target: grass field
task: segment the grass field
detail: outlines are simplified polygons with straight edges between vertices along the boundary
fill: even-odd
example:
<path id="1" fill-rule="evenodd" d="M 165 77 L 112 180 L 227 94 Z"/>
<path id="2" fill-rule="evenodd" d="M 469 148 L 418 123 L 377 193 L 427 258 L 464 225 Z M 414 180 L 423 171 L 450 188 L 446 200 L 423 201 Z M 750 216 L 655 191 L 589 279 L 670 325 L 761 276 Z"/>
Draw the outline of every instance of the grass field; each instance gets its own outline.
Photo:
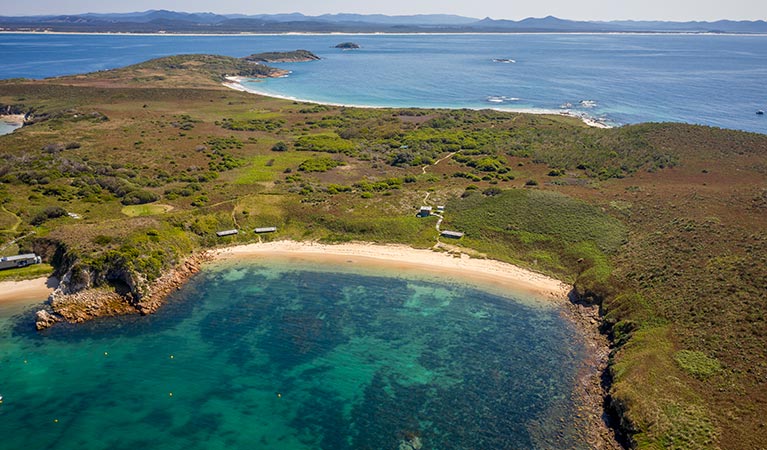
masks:
<path id="1" fill-rule="evenodd" d="M 9 269 L 0 271 L 0 282 L 7 281 L 18 281 L 32 279 L 49 276 L 53 273 L 54 268 L 48 264 L 37 264 L 21 268 Z"/>
<path id="2" fill-rule="evenodd" d="M 136 205 L 126 206 L 122 208 L 121 212 L 127 216 L 132 217 L 152 216 L 164 214 L 174 209 L 174 207 L 170 205 L 158 204 L 146 204 L 144 205 Z"/>

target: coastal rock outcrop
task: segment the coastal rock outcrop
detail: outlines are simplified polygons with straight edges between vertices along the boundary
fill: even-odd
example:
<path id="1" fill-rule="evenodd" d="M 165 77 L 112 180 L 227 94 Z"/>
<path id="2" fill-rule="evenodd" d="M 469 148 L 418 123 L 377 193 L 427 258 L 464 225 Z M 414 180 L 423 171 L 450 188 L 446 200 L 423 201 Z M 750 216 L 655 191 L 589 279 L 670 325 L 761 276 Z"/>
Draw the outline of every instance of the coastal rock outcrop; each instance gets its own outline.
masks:
<path id="1" fill-rule="evenodd" d="M 41 330 L 46 329 L 52 326 L 61 319 L 59 317 L 54 315 L 47 311 L 48 310 L 43 309 L 36 312 L 36 319 L 35 323 L 37 331 Z"/>
<path id="2" fill-rule="evenodd" d="M 212 257 L 206 253 L 200 253 L 191 256 L 156 280 L 150 281 L 139 274 L 125 268 L 115 268 L 104 274 L 88 268 L 75 264 L 65 273 L 59 286 L 50 296 L 48 300 L 50 310 L 44 309 L 36 312 L 36 329 L 41 330 L 51 327 L 57 322 L 80 323 L 98 317 L 138 314 L 146 315 L 156 312 L 162 305 L 169 294 L 181 288 L 188 278 L 199 272 L 202 264 Z M 114 284 L 124 287 L 116 290 Z"/>

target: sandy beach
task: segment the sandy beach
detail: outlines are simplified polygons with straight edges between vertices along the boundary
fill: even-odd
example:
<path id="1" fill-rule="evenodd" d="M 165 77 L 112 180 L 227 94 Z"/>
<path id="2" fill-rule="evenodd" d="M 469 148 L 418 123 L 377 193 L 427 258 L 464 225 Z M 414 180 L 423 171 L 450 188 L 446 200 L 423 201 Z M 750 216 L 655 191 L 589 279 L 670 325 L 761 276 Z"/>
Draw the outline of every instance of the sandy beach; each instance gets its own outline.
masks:
<path id="1" fill-rule="evenodd" d="M 510 264 L 488 259 L 472 258 L 464 254 L 459 255 L 429 250 L 414 249 L 403 245 L 380 245 L 368 243 L 348 243 L 332 245 L 312 242 L 278 241 L 274 242 L 243 245 L 219 250 L 215 256 L 216 260 L 238 260 L 246 258 L 252 259 L 285 258 L 308 261 L 323 261 L 336 265 L 358 265 L 370 268 L 394 269 L 398 272 L 421 274 L 457 279 L 478 284 L 505 292 L 511 291 L 554 300 L 566 300 L 571 287 L 561 281 Z"/>
<path id="2" fill-rule="evenodd" d="M 17 125 L 23 125 L 25 121 L 25 116 L 21 114 L 14 114 L 12 115 L 0 115 L 0 121 L 10 124 Z"/>
<path id="3" fill-rule="evenodd" d="M 18 281 L 6 281 L 0 282 L 0 303 L 23 301 L 45 301 L 53 290 L 55 282 L 51 283 L 47 277 L 43 277 L 30 280 Z"/>

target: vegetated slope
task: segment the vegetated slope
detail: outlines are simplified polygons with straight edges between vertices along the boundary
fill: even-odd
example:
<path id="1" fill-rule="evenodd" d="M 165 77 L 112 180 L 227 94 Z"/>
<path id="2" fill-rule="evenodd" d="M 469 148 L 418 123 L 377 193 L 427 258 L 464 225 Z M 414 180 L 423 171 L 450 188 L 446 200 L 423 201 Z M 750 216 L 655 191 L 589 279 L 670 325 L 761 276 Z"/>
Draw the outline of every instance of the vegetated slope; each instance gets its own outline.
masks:
<path id="1" fill-rule="evenodd" d="M 0 203 L 22 223 L 0 231 L 3 242 L 35 230 L 16 250 L 38 250 L 62 272 L 76 268 L 93 271 L 95 284 L 119 281 L 129 271 L 151 281 L 194 249 L 256 239 L 250 231 L 257 226 L 278 226 L 278 234 L 261 238 L 390 241 L 428 248 L 436 243 L 435 219 L 414 217 L 427 192 L 432 205 L 447 204 L 444 226 L 468 233 L 460 245 L 572 281 L 580 293 L 602 302 L 606 330 L 614 338 L 612 404 L 624 420 L 622 428 L 638 446 L 674 448 L 757 448 L 767 440 L 764 421 L 767 356 L 764 352 L 766 272 L 764 231 L 767 227 L 767 136 L 675 124 L 647 124 L 608 130 L 589 129 L 573 119 L 494 112 L 403 109 L 361 110 L 268 99 L 221 88 L 221 77 L 253 66 L 238 59 L 212 56 L 182 56 L 156 60 L 119 70 L 51 80 L 0 82 L 0 103 L 30 112 L 31 125 L 0 139 Z M 122 213 L 133 204 L 163 205 L 138 215 Z M 233 228 L 244 230 L 239 236 L 219 239 L 214 231 Z"/>

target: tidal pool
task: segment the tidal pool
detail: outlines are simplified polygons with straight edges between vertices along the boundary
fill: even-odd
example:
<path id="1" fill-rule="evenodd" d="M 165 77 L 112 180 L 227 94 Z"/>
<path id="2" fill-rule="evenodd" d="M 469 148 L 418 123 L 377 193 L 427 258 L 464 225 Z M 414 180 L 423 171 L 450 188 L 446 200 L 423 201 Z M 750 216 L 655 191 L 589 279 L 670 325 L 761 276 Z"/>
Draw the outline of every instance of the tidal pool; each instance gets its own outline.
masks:
<path id="1" fill-rule="evenodd" d="M 577 332 L 550 301 L 500 296 L 456 281 L 407 277 L 283 263 L 232 262 L 209 267 L 194 278 L 154 316 L 105 319 L 76 326 L 57 326 L 40 335 L 32 329 L 30 311 L 0 318 L 0 433 L 3 449 L 282 449 L 478 449 L 583 448 L 587 446 L 570 418 L 574 416 L 573 387 L 586 350 Z"/>

